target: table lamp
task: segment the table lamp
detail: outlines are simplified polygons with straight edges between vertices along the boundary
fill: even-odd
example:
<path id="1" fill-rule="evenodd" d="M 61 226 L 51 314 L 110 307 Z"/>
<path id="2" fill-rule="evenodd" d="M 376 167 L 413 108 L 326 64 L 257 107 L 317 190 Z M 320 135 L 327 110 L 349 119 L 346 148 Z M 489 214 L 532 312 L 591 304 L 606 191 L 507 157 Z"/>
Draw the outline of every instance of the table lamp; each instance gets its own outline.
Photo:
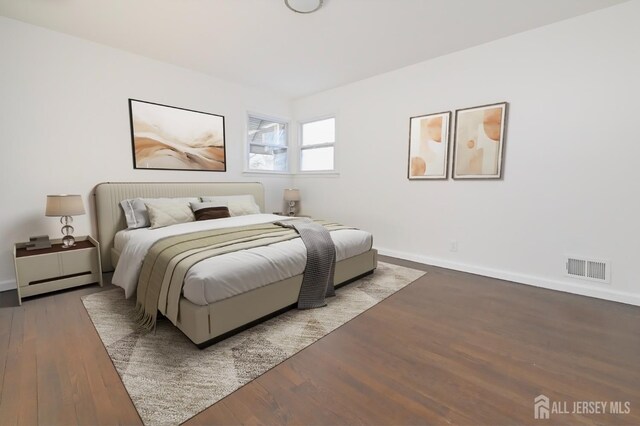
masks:
<path id="1" fill-rule="evenodd" d="M 289 216 L 294 216 L 295 214 L 295 208 L 296 202 L 300 201 L 300 193 L 299 189 L 285 189 L 284 192 L 284 200 L 288 202 L 289 206 L 289 213 L 288 211 Z"/>
<path id="2" fill-rule="evenodd" d="M 47 195 L 46 216 L 51 217 L 60 217 L 60 221 L 62 225 L 61 231 L 63 235 L 62 242 L 63 248 L 69 248 L 75 246 L 75 240 L 73 236 L 74 228 L 70 225 L 73 221 L 72 216 L 81 215 L 85 214 L 84 206 L 80 195 L 69 195 L 64 194 L 60 195 Z"/>

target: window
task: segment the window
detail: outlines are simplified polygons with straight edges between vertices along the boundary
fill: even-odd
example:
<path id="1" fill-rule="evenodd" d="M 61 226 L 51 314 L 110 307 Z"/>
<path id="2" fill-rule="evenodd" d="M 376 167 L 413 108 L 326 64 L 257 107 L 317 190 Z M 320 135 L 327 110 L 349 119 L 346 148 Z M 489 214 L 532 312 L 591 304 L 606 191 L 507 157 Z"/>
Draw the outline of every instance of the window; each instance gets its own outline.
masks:
<path id="1" fill-rule="evenodd" d="M 302 142 L 300 146 L 300 171 L 334 171 L 335 137 L 335 117 L 332 117 L 301 124 L 301 135 Z"/>
<path id="2" fill-rule="evenodd" d="M 269 171 L 284 172 L 288 171 L 288 143 L 287 130 L 288 126 L 286 122 L 250 114 L 248 117 L 247 135 L 248 145 L 248 171 Z"/>

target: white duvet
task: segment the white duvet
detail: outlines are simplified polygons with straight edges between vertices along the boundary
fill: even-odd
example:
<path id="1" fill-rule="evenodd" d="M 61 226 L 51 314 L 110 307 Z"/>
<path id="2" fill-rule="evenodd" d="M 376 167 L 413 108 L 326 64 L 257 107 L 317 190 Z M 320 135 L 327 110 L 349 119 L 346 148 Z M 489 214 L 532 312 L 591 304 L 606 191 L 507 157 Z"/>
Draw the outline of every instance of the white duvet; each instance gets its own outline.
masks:
<path id="1" fill-rule="evenodd" d="M 205 305 L 278 281 L 303 273 L 306 262 L 306 249 L 300 238 L 295 239 L 266 246 L 226 254 L 207 259 L 194 265 L 187 273 L 183 289 L 184 296 L 194 304 Z M 220 219 L 192 222 L 155 229 L 147 228 L 121 231 L 116 234 L 115 247 L 122 252 L 113 276 L 113 283 L 123 288 L 127 298 L 131 297 L 135 292 L 140 271 L 147 252 L 155 242 L 165 237 L 204 230 L 289 220 L 287 217 L 269 214 L 257 214 Z M 372 237 L 370 233 L 359 230 L 339 230 L 330 232 L 336 248 L 336 256 L 338 261 L 366 252 L 372 247 Z"/>

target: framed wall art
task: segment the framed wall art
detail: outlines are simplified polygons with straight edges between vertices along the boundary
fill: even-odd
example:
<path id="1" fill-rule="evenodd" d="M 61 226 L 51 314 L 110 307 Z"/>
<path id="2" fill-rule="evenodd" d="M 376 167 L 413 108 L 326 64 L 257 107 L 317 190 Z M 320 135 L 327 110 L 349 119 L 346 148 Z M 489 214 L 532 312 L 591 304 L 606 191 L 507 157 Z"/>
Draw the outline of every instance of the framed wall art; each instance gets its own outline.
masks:
<path id="1" fill-rule="evenodd" d="M 448 149 L 451 112 L 441 112 L 432 114 L 410 117 L 409 147 L 408 170 L 408 179 L 412 180 L 435 179 L 447 179 Z"/>
<path id="2" fill-rule="evenodd" d="M 134 169 L 177 170 L 226 171 L 225 130 L 224 116 L 196 111 L 132 99 L 129 99 L 129 107 Z"/>
<path id="3" fill-rule="evenodd" d="M 505 102 L 456 110 L 455 119 L 455 127 L 453 169 L 452 178 L 457 179 L 498 179 L 502 177 L 502 167 L 508 104 Z"/>

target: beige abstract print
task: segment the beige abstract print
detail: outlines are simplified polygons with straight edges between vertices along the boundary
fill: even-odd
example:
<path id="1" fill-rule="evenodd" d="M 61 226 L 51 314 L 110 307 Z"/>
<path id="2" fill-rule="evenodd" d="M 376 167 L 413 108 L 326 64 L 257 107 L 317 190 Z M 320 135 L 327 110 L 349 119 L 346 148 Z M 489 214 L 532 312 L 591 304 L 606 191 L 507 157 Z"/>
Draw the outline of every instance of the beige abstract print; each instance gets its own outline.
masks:
<path id="1" fill-rule="evenodd" d="M 134 100 L 130 100 L 131 125 L 135 168 L 145 169 L 195 170 L 220 171 L 226 171 L 225 156 L 224 117 L 215 115 Z"/>
<path id="2" fill-rule="evenodd" d="M 450 112 L 419 116 L 410 118 L 409 164 L 408 175 L 408 179 L 446 179 L 447 175 L 447 161 Z"/>
<path id="3" fill-rule="evenodd" d="M 504 128 L 506 112 L 506 103 L 497 104 L 460 110 L 456 111 L 456 129 L 454 149 L 455 149 L 454 178 L 499 178 L 501 174 L 501 165 L 504 137 Z"/>

